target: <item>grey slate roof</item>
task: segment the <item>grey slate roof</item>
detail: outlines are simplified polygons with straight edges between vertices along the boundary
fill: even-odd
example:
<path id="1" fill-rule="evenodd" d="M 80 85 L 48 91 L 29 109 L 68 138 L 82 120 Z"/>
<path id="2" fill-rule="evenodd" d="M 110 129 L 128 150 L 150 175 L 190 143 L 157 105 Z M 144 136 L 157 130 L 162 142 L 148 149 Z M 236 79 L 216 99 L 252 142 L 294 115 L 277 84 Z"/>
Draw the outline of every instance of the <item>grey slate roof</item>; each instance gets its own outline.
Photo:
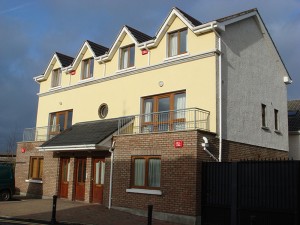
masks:
<path id="1" fill-rule="evenodd" d="M 101 120 L 85 122 L 75 124 L 71 127 L 62 132 L 51 139 L 43 143 L 40 147 L 58 146 L 81 145 L 98 144 L 107 138 L 118 130 L 118 123 L 119 119 L 109 119 L 105 120 Z M 131 120 L 129 117 L 128 122 Z"/>
<path id="2" fill-rule="evenodd" d="M 74 59 L 74 58 L 63 54 L 58 52 L 55 52 L 55 53 L 59 59 L 59 60 L 63 67 L 65 67 L 71 65 Z"/>
<path id="3" fill-rule="evenodd" d="M 228 20 L 244 15 L 252 12 L 257 11 L 257 8 L 253 8 L 253 9 L 248 10 L 234 14 L 226 17 L 220 18 L 215 21 L 219 22 L 223 22 L 227 20 Z"/>
<path id="4" fill-rule="evenodd" d="M 125 25 L 131 33 L 139 43 L 145 42 L 150 40 L 154 38 L 146 34 L 131 27 L 127 25 Z"/>
<path id="5" fill-rule="evenodd" d="M 289 131 L 300 131 L 300 100 L 290 100 L 292 101 L 288 101 L 288 110 L 290 115 L 288 117 L 288 127 Z"/>
<path id="6" fill-rule="evenodd" d="M 187 20 L 191 22 L 192 25 L 197 26 L 201 25 L 202 23 L 198 20 L 186 13 L 180 9 L 176 7 L 175 7 Z"/>
<path id="7" fill-rule="evenodd" d="M 109 48 L 106 47 L 98 44 L 91 41 L 87 40 L 88 43 L 92 49 L 96 56 L 100 56 L 106 54 L 104 53 L 108 52 Z"/>

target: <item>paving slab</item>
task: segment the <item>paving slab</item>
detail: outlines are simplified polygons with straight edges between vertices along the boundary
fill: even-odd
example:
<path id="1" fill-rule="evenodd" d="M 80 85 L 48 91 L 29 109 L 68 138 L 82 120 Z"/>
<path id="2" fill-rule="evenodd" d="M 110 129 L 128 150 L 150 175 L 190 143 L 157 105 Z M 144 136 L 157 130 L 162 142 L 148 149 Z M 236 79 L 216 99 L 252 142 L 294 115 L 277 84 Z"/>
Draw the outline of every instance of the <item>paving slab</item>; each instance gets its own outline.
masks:
<path id="1" fill-rule="evenodd" d="M 104 206 L 97 204 L 91 204 L 87 203 L 70 201 L 69 200 L 57 199 L 56 221 L 63 223 L 75 224 L 96 225 L 147 225 L 147 218 L 145 217 L 133 215 L 131 214 L 114 209 L 109 209 Z M 5 202 L 0 200 L 0 217 L 4 217 L 20 219 L 26 219 L 46 221 L 51 221 L 52 215 L 52 199 L 31 199 L 19 196 L 16 196 L 13 200 Z M 177 224 L 153 219 L 152 225 L 181 225 Z"/>

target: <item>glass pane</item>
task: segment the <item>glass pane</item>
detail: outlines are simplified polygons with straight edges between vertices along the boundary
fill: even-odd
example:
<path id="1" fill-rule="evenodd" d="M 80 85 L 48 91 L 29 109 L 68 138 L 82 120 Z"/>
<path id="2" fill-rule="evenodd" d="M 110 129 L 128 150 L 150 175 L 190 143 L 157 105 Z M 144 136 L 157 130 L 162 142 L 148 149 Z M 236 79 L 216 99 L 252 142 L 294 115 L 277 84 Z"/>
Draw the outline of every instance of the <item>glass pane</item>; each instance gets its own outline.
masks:
<path id="1" fill-rule="evenodd" d="M 100 174 L 100 161 L 98 161 L 95 165 L 95 184 L 99 184 L 100 182 L 100 178 L 99 180 L 100 176 L 99 178 Z"/>
<path id="2" fill-rule="evenodd" d="M 74 112 L 70 111 L 69 110 L 68 115 L 67 128 L 71 127 L 72 123 L 72 117 L 73 113 Z"/>
<path id="3" fill-rule="evenodd" d="M 184 110 L 186 107 L 186 94 L 184 93 L 180 94 L 176 94 L 174 100 L 174 110 L 176 110 L 175 113 L 175 119 L 181 118 L 185 118 L 185 114 Z"/>
<path id="4" fill-rule="evenodd" d="M 64 126 L 65 124 L 65 113 L 61 113 L 63 114 L 59 114 L 59 121 L 60 131 L 62 131 L 66 128 Z"/>
<path id="5" fill-rule="evenodd" d="M 180 54 L 185 53 L 187 52 L 186 45 L 187 30 L 183 30 L 185 31 L 181 31 L 180 34 Z"/>
<path id="6" fill-rule="evenodd" d="M 50 130 L 52 132 L 56 132 L 57 131 L 56 122 L 57 122 L 56 119 L 56 114 L 51 114 L 50 123 L 50 127 L 51 125 Z"/>
<path id="7" fill-rule="evenodd" d="M 169 39 L 169 55 L 170 57 L 173 56 L 179 55 L 178 54 L 177 48 L 178 50 L 177 37 L 178 36 L 177 31 L 176 33 L 170 34 Z"/>
<path id="8" fill-rule="evenodd" d="M 94 59 L 93 58 L 89 60 L 90 62 L 90 72 L 89 77 L 93 77 L 94 63 Z"/>
<path id="9" fill-rule="evenodd" d="M 124 48 L 126 49 L 122 49 L 121 56 L 121 69 L 127 68 L 128 66 L 128 55 L 129 51 L 128 53 L 128 48 Z"/>
<path id="10" fill-rule="evenodd" d="M 79 160 L 78 165 L 77 178 L 77 182 L 82 182 L 82 169 L 83 167 L 82 160 Z"/>
<path id="11" fill-rule="evenodd" d="M 70 180 L 70 163 L 68 159 L 68 166 L 67 179 L 68 183 Z"/>
<path id="12" fill-rule="evenodd" d="M 88 64 L 86 60 L 84 61 L 83 62 L 83 68 L 82 79 L 83 79 L 87 78 L 88 70 Z"/>
<path id="13" fill-rule="evenodd" d="M 31 174 L 31 178 L 38 178 L 38 162 L 37 158 L 33 158 L 32 161 L 31 169 L 32 168 Z"/>
<path id="14" fill-rule="evenodd" d="M 67 160 L 64 160 L 63 162 L 63 166 L 62 171 L 63 169 L 62 174 L 62 181 L 66 182 L 68 178 L 68 165 Z"/>
<path id="15" fill-rule="evenodd" d="M 171 110 L 170 109 L 170 98 L 168 97 L 164 98 L 160 98 L 158 101 L 158 112 L 167 111 Z M 158 122 L 162 122 L 170 120 L 169 119 L 169 112 L 165 112 L 167 113 L 162 113 L 158 114 Z"/>
<path id="16" fill-rule="evenodd" d="M 86 179 L 86 162 L 87 161 L 83 160 L 83 170 L 82 174 L 83 178 L 82 179 L 84 183 Z"/>
<path id="17" fill-rule="evenodd" d="M 105 162 L 101 162 L 101 175 L 100 184 L 104 185 L 102 184 L 104 184 L 105 172 Z"/>
<path id="18" fill-rule="evenodd" d="M 150 113 L 153 113 L 153 99 L 147 99 L 145 100 L 144 101 L 144 114 L 148 114 L 149 115 L 145 115 L 144 122 L 152 122 L 153 120 L 153 114 Z"/>
<path id="19" fill-rule="evenodd" d="M 160 182 L 161 164 L 161 160 L 159 159 L 149 159 L 149 164 L 148 179 L 148 183 L 149 187 L 160 187 Z"/>
<path id="20" fill-rule="evenodd" d="M 135 159 L 134 162 L 134 185 L 137 186 L 144 186 L 145 184 L 145 159 Z"/>
<path id="21" fill-rule="evenodd" d="M 134 66 L 135 51 L 135 47 L 133 46 L 131 47 L 130 48 L 130 66 L 129 64 L 130 68 L 132 66 Z"/>

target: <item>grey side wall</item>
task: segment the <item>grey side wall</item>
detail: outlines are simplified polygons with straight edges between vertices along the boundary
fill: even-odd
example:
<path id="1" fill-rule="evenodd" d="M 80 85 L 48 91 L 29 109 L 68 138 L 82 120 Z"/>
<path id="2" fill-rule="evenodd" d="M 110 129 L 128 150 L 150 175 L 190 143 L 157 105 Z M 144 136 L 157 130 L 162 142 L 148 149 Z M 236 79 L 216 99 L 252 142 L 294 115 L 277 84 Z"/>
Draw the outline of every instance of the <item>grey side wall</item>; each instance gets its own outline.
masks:
<path id="1" fill-rule="evenodd" d="M 226 26 L 226 31 L 221 33 L 222 41 L 222 51 L 223 55 L 222 64 L 222 71 L 223 89 L 222 93 L 223 134 L 224 139 L 255 145 L 282 150 L 288 150 L 287 100 L 287 91 L 285 83 L 283 81 L 283 77 L 287 75 L 282 66 L 281 62 L 276 62 L 275 51 L 272 45 L 267 40 L 260 29 L 256 20 L 252 17 L 236 23 Z M 262 129 L 261 110 L 261 104 L 267 105 L 267 125 L 269 129 Z M 274 109 L 279 110 L 279 127 L 280 133 L 275 132 L 274 113 Z"/>

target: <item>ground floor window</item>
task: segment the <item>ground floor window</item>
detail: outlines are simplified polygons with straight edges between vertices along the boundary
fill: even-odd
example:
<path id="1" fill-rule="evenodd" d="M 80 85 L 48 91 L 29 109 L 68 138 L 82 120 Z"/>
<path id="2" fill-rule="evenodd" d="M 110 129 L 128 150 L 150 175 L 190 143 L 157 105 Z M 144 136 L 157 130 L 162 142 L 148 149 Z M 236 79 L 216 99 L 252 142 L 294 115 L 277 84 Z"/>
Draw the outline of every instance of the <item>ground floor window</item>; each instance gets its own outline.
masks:
<path id="1" fill-rule="evenodd" d="M 33 179 L 40 180 L 42 179 L 43 171 L 43 161 L 44 161 L 43 157 L 31 157 L 30 160 L 30 166 L 29 175 L 29 179 Z"/>
<path id="2" fill-rule="evenodd" d="M 160 156 L 133 156 L 132 159 L 132 187 L 136 188 L 155 189 L 160 187 L 161 173 L 161 160 Z"/>

